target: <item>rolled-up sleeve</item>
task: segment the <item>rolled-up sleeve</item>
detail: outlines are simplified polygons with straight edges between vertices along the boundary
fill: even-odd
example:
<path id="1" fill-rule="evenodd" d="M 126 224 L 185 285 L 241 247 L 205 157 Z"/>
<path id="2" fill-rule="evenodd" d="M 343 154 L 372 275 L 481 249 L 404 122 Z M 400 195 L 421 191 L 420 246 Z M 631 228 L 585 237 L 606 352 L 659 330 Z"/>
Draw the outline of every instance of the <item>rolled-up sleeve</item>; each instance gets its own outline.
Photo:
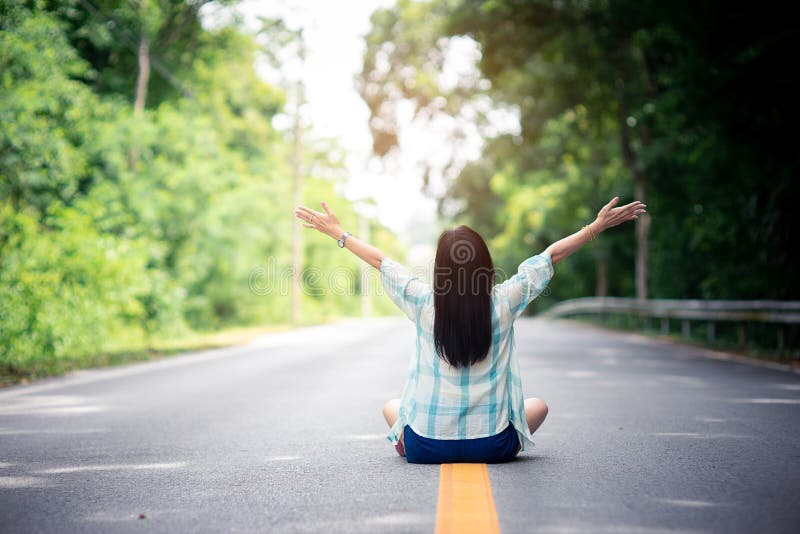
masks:
<path id="1" fill-rule="evenodd" d="M 519 317 L 532 300 L 544 291 L 551 279 L 554 271 L 551 256 L 547 251 L 524 260 L 519 266 L 517 273 L 506 281 L 497 286 L 498 290 L 507 296 L 510 311 L 513 318 Z"/>
<path id="2" fill-rule="evenodd" d="M 382 286 L 392 300 L 412 321 L 416 321 L 424 304 L 431 295 L 431 287 L 422 281 L 401 264 L 385 256 L 381 262 L 380 269 Z"/>

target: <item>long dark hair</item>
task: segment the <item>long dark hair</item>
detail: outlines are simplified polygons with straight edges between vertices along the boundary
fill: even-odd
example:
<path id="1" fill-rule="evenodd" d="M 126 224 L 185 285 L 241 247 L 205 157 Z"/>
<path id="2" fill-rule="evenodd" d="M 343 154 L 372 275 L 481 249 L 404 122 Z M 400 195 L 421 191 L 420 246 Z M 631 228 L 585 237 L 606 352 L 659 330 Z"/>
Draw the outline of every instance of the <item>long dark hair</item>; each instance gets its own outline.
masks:
<path id="1" fill-rule="evenodd" d="M 439 238 L 434 267 L 434 341 L 437 354 L 455 368 L 467 367 L 486 358 L 492 340 L 492 323 L 490 303 L 491 291 L 494 281 L 494 271 L 491 256 L 486 244 L 480 235 L 469 227 L 463 225 L 454 229 L 444 231 Z"/>

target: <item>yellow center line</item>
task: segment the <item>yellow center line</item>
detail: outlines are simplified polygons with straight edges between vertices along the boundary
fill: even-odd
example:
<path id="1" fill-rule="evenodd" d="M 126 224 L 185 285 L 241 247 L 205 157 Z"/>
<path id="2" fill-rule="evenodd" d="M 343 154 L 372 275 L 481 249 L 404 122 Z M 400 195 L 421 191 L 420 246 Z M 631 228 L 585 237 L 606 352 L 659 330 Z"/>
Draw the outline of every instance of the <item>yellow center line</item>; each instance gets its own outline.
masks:
<path id="1" fill-rule="evenodd" d="M 469 534 L 473 533 L 496 534 L 500 532 L 499 525 L 486 464 L 441 464 L 436 529 L 436 534 Z"/>

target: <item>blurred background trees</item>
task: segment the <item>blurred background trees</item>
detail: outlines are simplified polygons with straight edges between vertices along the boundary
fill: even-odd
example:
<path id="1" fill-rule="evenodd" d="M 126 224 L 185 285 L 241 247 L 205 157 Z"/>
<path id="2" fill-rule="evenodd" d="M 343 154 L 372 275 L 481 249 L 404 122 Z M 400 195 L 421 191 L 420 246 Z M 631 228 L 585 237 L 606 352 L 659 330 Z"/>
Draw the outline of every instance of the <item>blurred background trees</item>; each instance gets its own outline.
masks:
<path id="1" fill-rule="evenodd" d="M 778 5 L 752 6 L 719 1 L 703 2 L 543 0 L 436 0 L 429 2 L 399 1 L 396 6 L 374 13 L 359 85 L 370 110 L 377 155 L 389 153 L 398 144 L 398 109 L 409 104 L 419 116 L 434 114 L 463 117 L 466 107 L 487 121 L 480 102 L 489 97 L 495 108 L 512 109 L 519 127 L 486 138 L 480 156 L 453 177 L 444 176 L 443 207 L 456 205 L 455 219 L 472 225 L 490 239 L 497 264 L 510 273 L 522 259 L 589 221 L 606 200 L 614 195 L 645 200 L 651 214 L 632 227 L 611 232 L 559 268 L 551 299 L 601 295 L 682 298 L 798 299 L 800 284 L 790 274 L 798 264 L 798 251 L 791 236 L 798 223 L 798 158 L 797 109 L 791 65 L 798 35 L 796 22 Z M 476 74 L 461 77 L 455 87 L 435 77 L 454 42 L 466 38 L 474 40 L 479 54 Z"/>
<path id="2" fill-rule="evenodd" d="M 438 199 L 443 224 L 468 223 L 488 238 L 498 267 L 511 274 L 521 260 L 589 221 L 608 197 L 643 198 L 651 216 L 612 232 L 558 267 L 558 284 L 533 307 L 584 295 L 734 299 L 800 299 L 800 283 L 791 275 L 799 260 L 792 234 L 798 226 L 798 110 L 794 80 L 796 24 L 778 5 L 748 6 L 729 2 L 557 0 L 398 0 L 397 5 L 374 12 L 357 89 L 369 110 L 374 155 L 382 158 L 396 151 L 409 120 L 425 125 L 447 142 L 445 166 L 423 166 L 425 190 Z M 85 356 L 119 347 L 147 347 L 151 341 L 231 326 L 290 322 L 294 140 L 303 133 L 275 130 L 272 118 L 293 113 L 291 88 L 266 83 L 255 71 L 256 59 L 274 61 L 290 39 L 278 21 L 262 20 L 261 30 L 247 29 L 235 17 L 222 25 L 205 24 L 201 12 L 207 0 L 4 0 L 0 8 L 0 375 L 38 375 L 60 370 Z M 322 269 L 303 273 L 302 321 L 312 322 L 361 312 L 359 263 L 316 234 L 305 234 L 303 265 Z M 301 162 L 305 204 L 327 198 L 348 228 L 362 228 L 360 218 L 337 191 L 347 178 L 337 146 L 308 139 Z M 402 250 L 392 234 L 372 220 L 367 229 L 378 246 L 397 256 Z M 342 285 L 335 294 L 321 273 L 335 270 Z M 374 310 L 389 310 L 392 304 L 374 292 Z M 471 135 L 481 138 L 478 154 L 468 155 Z M 472 63 L 452 70 L 458 56 Z M 275 283 L 264 292 L 271 268 Z"/>
<path id="3" fill-rule="evenodd" d="M 291 279 L 292 180 L 291 141 L 272 127 L 272 118 L 284 108 L 285 94 L 258 77 L 253 64 L 261 50 L 253 35 L 232 24 L 216 28 L 203 28 L 198 11 L 205 1 L 125 0 L 8 1 L 0 9 L 0 341 L 0 375 L 36 375 L 56 371 L 87 355 L 118 347 L 136 351 L 155 339 L 229 326 L 289 322 L 289 285 L 266 292 L 251 290 L 253 271 L 274 261 L 271 276 Z M 329 317 L 360 314 L 358 261 L 312 235 L 305 242 L 307 262 L 326 270 L 337 266 L 351 272 L 355 287 L 341 295 L 307 289 L 302 320 L 315 323 Z M 334 149 L 309 145 L 306 204 L 315 204 L 323 198 L 338 208 L 344 223 L 356 228 L 357 216 L 333 186 L 344 177 Z M 398 252 L 392 235 L 371 222 L 380 245 Z M 377 310 L 390 306 L 375 296 Z"/>

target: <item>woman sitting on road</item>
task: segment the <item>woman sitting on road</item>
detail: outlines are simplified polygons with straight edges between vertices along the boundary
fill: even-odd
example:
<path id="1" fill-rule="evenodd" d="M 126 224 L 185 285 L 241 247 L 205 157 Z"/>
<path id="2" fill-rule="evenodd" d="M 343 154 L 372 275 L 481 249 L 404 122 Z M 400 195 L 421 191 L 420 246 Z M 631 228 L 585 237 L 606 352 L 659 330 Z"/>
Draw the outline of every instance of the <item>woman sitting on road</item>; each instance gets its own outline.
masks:
<path id="1" fill-rule="evenodd" d="M 552 244 L 541 254 L 532 256 L 520 264 L 517 274 L 500 284 L 494 284 L 494 271 L 490 253 L 482 237 L 466 225 L 444 231 L 440 236 L 435 257 L 433 287 L 423 282 L 378 249 L 343 231 L 336 216 L 323 201 L 324 213 L 300 206 L 294 213 L 305 225 L 338 240 L 339 246 L 344 247 L 380 271 L 383 286 L 392 300 L 416 324 L 416 349 L 401 398 L 388 401 L 383 408 L 384 417 L 391 428 L 388 438 L 409 463 L 491 463 L 511 460 L 532 441 L 532 434 L 543 422 L 548 412 L 546 403 L 536 398 L 523 399 L 518 360 L 515 354 L 513 324 L 530 302 L 544 290 L 553 275 L 553 265 L 570 255 L 605 229 L 636 218 L 645 211 L 645 205 L 638 201 L 616 208 L 619 198 L 615 197 L 600 210 L 595 221 L 575 233 Z"/>

